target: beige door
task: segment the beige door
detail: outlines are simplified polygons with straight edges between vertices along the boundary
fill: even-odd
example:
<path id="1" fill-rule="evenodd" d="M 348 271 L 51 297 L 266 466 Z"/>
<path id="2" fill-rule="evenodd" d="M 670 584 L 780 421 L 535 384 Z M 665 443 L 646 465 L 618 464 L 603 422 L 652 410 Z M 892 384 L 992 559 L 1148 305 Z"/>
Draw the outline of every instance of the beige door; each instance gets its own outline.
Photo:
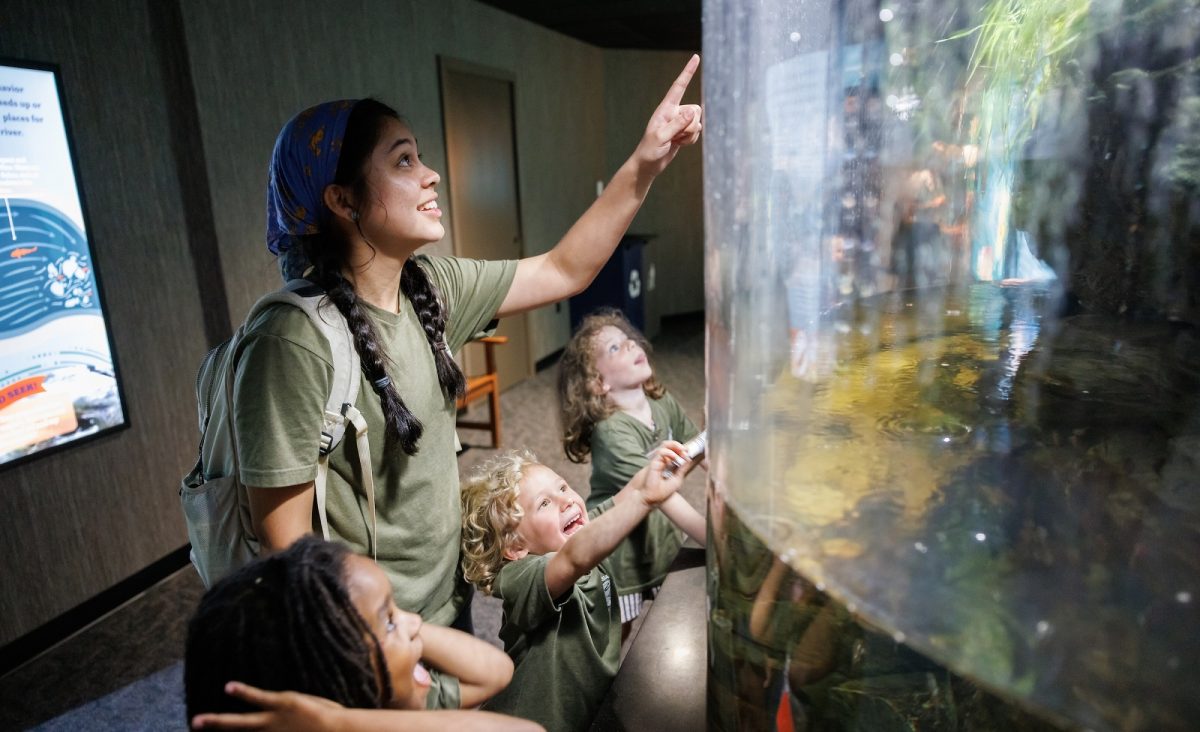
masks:
<path id="1" fill-rule="evenodd" d="M 444 57 L 439 59 L 448 168 L 446 176 L 451 227 L 456 256 L 483 259 L 518 259 L 523 256 L 518 198 L 513 107 L 513 83 L 503 74 Z M 497 335 L 508 336 L 508 343 L 496 349 L 501 389 L 506 388 L 532 374 L 528 328 L 525 314 L 501 319 Z M 468 346 L 464 351 L 464 366 L 469 376 L 484 371 L 482 347 Z"/>

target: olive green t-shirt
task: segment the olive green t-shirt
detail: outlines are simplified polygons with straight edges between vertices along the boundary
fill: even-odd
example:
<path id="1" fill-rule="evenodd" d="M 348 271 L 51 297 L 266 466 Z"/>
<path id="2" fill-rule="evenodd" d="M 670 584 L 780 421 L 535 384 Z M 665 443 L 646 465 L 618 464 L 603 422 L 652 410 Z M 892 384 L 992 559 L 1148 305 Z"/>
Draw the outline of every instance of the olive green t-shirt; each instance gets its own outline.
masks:
<path id="1" fill-rule="evenodd" d="M 394 441 L 385 441 L 385 424 L 378 396 L 363 376 L 356 405 L 367 421 L 371 463 L 374 474 L 378 528 L 378 562 L 389 577 L 397 606 L 420 614 L 427 622 L 451 624 L 462 604 L 464 586 L 456 577 L 460 548 L 460 502 L 456 455 L 455 402 L 445 397 L 438 383 L 432 351 L 412 305 L 400 294 L 397 314 L 360 302 L 371 318 L 381 345 L 391 361 L 388 372 L 401 398 L 424 427 L 417 454 L 408 457 Z M 242 482 L 249 486 L 269 488 L 301 484 L 315 479 L 323 411 L 331 386 L 333 369 L 328 341 L 301 310 L 281 303 L 267 309 L 248 326 L 236 372 L 234 391 L 235 429 Z M 421 256 L 416 259 L 436 285 L 447 316 L 445 339 L 452 353 L 483 333 L 506 295 L 514 277 L 517 262 Z M 359 554 L 370 555 L 370 514 L 362 485 L 355 437 L 352 427 L 330 457 L 326 503 L 331 535 Z"/>
<path id="2" fill-rule="evenodd" d="M 492 592 L 503 601 L 503 623 L 499 635 L 515 665 L 514 677 L 508 687 L 484 705 L 484 709 L 536 721 L 552 732 L 588 729 L 618 670 L 621 639 L 620 609 L 604 562 L 578 580 L 564 597 L 551 598 L 545 582 L 546 565 L 552 555 L 529 555 L 505 565 L 497 576 Z M 588 513 L 593 517 L 612 506 L 610 501 Z"/>
<path id="3" fill-rule="evenodd" d="M 592 461 L 591 492 L 586 500 L 590 509 L 620 491 L 636 473 L 648 463 L 647 452 L 667 439 L 684 442 L 698 434 L 697 429 L 671 394 L 664 394 L 663 398 L 650 400 L 654 429 L 626 413 L 618 411 L 595 425 L 591 441 Z M 609 557 L 608 562 L 621 596 L 661 585 L 682 543 L 682 532 L 660 511 L 655 510 L 640 523 Z"/>
<path id="4" fill-rule="evenodd" d="M 443 673 L 427 667 L 431 680 L 431 684 L 426 697 L 426 709 L 432 710 L 443 709 L 461 709 L 461 688 L 458 678 L 452 675 Z"/>

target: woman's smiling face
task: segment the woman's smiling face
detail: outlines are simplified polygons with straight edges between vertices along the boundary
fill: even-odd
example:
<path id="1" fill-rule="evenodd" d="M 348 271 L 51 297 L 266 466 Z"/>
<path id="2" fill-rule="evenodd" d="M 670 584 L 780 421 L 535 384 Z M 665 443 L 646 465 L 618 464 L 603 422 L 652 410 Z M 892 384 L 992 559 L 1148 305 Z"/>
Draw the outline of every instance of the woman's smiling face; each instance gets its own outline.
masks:
<path id="1" fill-rule="evenodd" d="M 366 199 L 358 202 L 359 226 L 371 244 L 385 247 L 393 243 L 406 250 L 413 250 L 422 245 L 444 238 L 445 230 L 441 221 L 442 211 L 438 207 L 436 187 L 441 176 L 421 162 L 415 137 L 408 125 L 398 120 L 389 118 L 385 122 L 378 141 L 370 156 L 365 173 Z"/>
<path id="2" fill-rule="evenodd" d="M 423 642 L 418 633 L 423 622 L 418 615 L 398 609 L 392 600 L 391 586 L 384 572 L 369 558 L 351 554 L 346 561 L 344 576 L 350 600 L 365 621 L 382 649 L 393 692 L 391 706 L 408 709 L 424 709 L 431 681 L 429 673 L 419 662 L 423 649 Z"/>

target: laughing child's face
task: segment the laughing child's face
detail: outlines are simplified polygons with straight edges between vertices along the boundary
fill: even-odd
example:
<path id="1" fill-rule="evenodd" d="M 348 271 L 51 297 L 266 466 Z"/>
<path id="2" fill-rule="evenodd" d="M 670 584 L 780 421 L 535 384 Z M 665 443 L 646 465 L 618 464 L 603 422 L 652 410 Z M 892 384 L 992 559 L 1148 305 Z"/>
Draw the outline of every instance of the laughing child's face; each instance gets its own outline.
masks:
<path id="1" fill-rule="evenodd" d="M 587 524 L 587 513 L 583 499 L 554 471 L 540 464 L 531 464 L 524 469 L 517 500 L 524 514 L 516 531 L 521 540 L 519 546 L 506 548 L 504 554 L 507 559 L 514 560 L 529 554 L 542 555 L 560 550 L 570 536 Z"/>
<path id="2" fill-rule="evenodd" d="M 397 608 L 392 598 L 391 586 L 384 572 L 370 559 L 357 555 L 349 555 L 344 570 L 347 589 L 351 601 L 381 646 L 393 692 L 390 706 L 405 709 L 423 709 L 431 683 L 430 674 L 419 661 L 423 650 L 423 642 L 419 634 L 422 622 L 420 616 Z"/>

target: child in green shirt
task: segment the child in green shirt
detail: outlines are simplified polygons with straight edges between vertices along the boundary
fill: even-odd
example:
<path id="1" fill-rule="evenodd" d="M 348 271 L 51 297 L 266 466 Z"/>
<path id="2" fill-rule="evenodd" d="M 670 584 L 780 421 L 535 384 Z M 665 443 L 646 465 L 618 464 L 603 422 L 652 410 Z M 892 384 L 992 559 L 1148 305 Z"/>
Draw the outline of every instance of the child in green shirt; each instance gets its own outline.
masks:
<path id="1" fill-rule="evenodd" d="M 215 584 L 204 596 L 189 624 L 184 667 L 186 706 L 192 728 L 229 729 L 261 728 L 330 730 L 411 729 L 482 729 L 531 730 L 535 727 L 521 720 L 467 711 L 432 711 L 473 708 L 502 689 L 512 676 L 513 664 L 505 654 L 466 633 L 421 622 L 419 615 L 396 608 L 387 576 L 371 559 L 353 554 L 340 544 L 306 536 L 282 552 L 258 559 Z"/>
<path id="2" fill-rule="evenodd" d="M 551 731 L 587 729 L 617 671 L 621 639 L 619 609 L 604 559 L 634 527 L 676 493 L 688 463 L 679 442 L 666 442 L 622 490 L 588 513 L 581 498 L 562 478 L 527 452 L 509 452 L 476 469 L 463 485 L 463 568 L 465 577 L 483 591 L 503 600 L 503 624 L 499 635 L 516 666 L 513 682 L 483 708 L 536 721 Z M 678 463 L 685 467 L 665 476 L 666 467 Z"/>
<path id="3" fill-rule="evenodd" d="M 656 379 L 650 360 L 650 346 L 645 337 L 618 311 L 605 308 L 585 318 L 566 347 L 559 366 L 558 390 L 564 449 L 569 459 L 580 464 L 592 456 L 591 491 L 586 504 L 591 509 L 608 499 L 646 464 L 651 451 L 666 440 L 687 441 L 700 432 L 675 400 Z M 676 526 L 698 543 L 705 544 L 705 518 L 677 494 L 633 530 L 608 560 L 619 592 L 623 623 L 638 617 L 644 597 L 658 590 L 683 540 Z"/>

